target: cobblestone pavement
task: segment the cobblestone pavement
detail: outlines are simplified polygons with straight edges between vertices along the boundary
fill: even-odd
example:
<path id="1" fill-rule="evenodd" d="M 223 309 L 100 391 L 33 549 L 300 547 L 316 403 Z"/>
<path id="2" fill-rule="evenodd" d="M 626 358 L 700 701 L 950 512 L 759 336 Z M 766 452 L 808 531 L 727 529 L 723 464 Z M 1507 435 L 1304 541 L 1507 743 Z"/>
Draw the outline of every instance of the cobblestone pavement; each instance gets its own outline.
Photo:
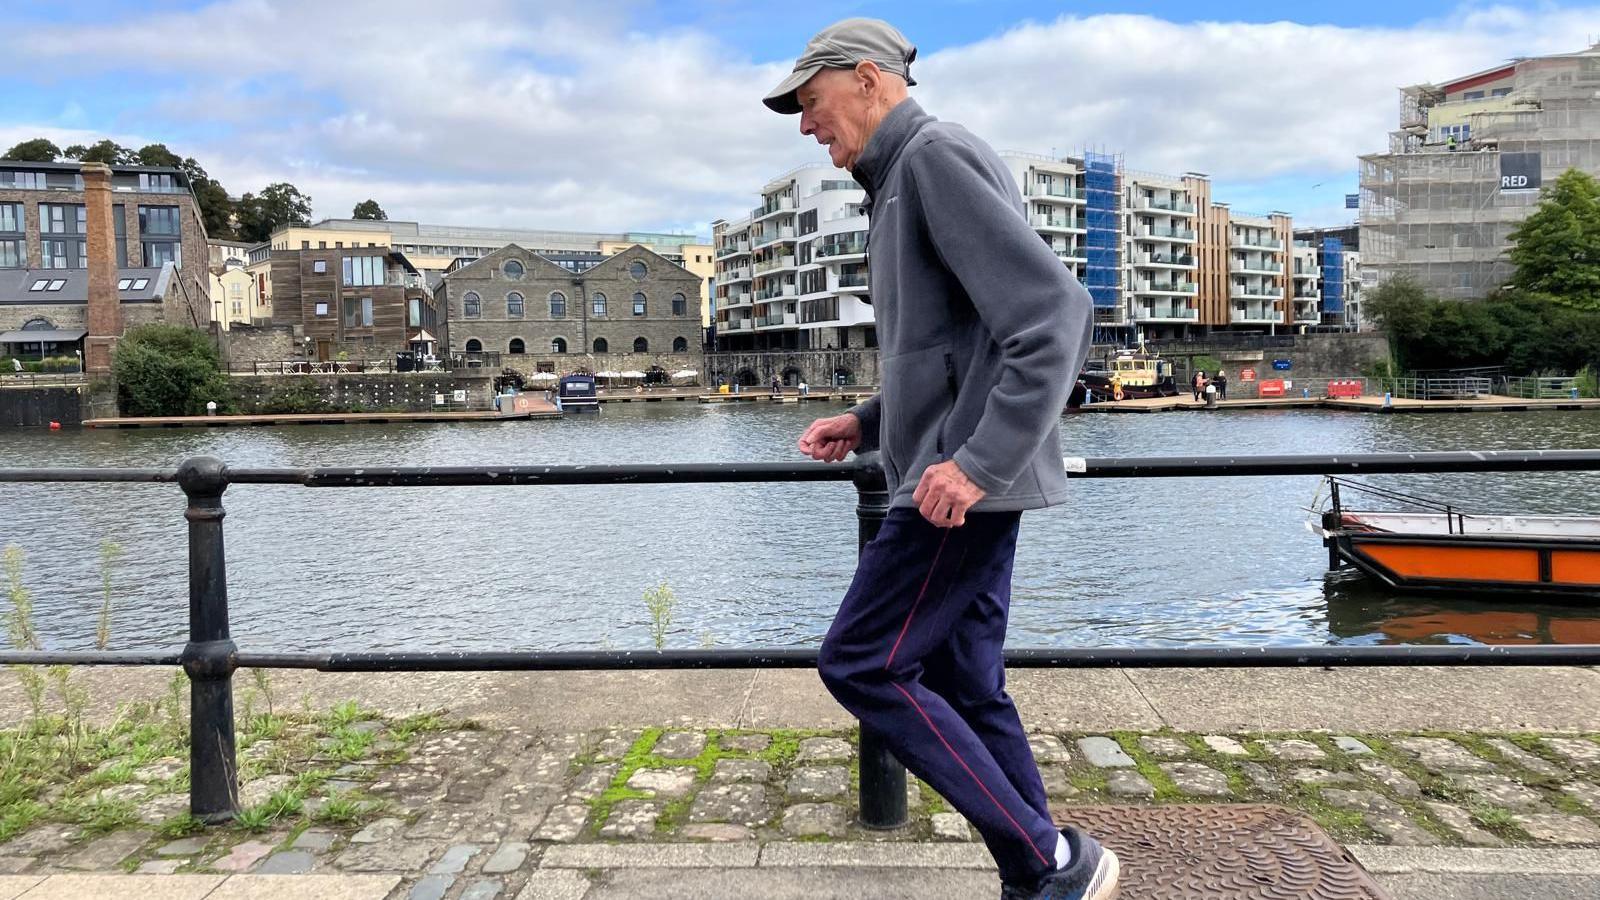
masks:
<path id="1" fill-rule="evenodd" d="M 183 762 L 171 759 L 107 772 L 101 793 L 133 804 L 133 816 L 107 833 L 85 834 L 81 824 L 35 823 L 0 845 L 0 875 L 36 876 L 94 872 L 400 876 L 390 898 L 503 898 L 580 897 L 589 888 L 572 880 L 622 854 L 645 866 L 651 853 L 749 855 L 830 842 L 855 848 L 867 843 L 924 842 L 982 865 L 982 848 L 966 822 L 929 789 L 913 781 L 907 794 L 913 822 L 891 833 L 857 827 L 855 733 L 649 729 L 562 733 L 452 727 L 392 740 L 382 719 L 367 724 L 373 754 L 347 763 L 289 804 L 281 799 L 294 777 L 257 768 L 241 788 L 244 823 L 198 831 L 183 816 Z M 1322 734 L 1038 733 L 1031 738 L 1050 795 L 1065 820 L 1076 803 L 1275 802 L 1305 811 L 1343 842 L 1413 847 L 1600 848 L 1600 734 Z"/>

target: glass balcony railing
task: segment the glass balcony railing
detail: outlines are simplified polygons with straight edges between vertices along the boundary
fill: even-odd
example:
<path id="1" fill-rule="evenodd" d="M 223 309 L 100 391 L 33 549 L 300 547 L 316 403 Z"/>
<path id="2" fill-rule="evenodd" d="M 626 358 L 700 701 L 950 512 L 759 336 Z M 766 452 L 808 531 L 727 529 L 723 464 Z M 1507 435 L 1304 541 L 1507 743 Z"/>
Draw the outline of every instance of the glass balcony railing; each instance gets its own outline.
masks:
<path id="1" fill-rule="evenodd" d="M 839 242 L 825 242 L 817 246 L 815 254 L 816 258 L 820 258 L 855 255 L 860 255 L 866 252 L 866 240 L 851 240 Z"/>

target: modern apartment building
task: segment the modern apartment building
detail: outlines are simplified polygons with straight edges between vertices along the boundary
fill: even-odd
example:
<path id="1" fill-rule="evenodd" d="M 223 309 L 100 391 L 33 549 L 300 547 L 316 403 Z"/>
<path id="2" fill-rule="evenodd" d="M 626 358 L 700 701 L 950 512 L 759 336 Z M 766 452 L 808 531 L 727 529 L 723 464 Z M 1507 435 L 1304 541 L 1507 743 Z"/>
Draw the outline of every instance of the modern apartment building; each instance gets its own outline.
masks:
<path id="1" fill-rule="evenodd" d="M 1395 275 L 1410 275 L 1438 296 L 1480 298 L 1510 279 L 1509 236 L 1538 203 L 1540 186 L 1572 167 L 1600 176 L 1600 44 L 1575 53 L 1525 58 L 1438 84 L 1415 85 L 1401 89 L 1398 129 L 1390 134 L 1388 152 L 1360 157 L 1360 245 L 1365 283 L 1369 288 Z"/>
<path id="2" fill-rule="evenodd" d="M 1287 214 L 1243 215 L 1212 199 L 1209 177 L 1195 172 L 1177 176 L 1123 170 L 1119 157 L 1089 152 L 1080 157 L 1055 157 L 1007 151 L 999 154 L 1018 183 L 1028 221 L 1040 238 L 1088 289 L 1094 304 L 1096 340 L 1110 342 L 1186 337 L 1218 330 L 1268 332 L 1321 324 L 1321 258 L 1303 258 L 1296 278 L 1291 257 L 1291 221 Z M 840 170 L 816 164 L 785 173 L 762 187 L 762 204 L 740 219 L 712 223 L 716 257 L 716 348 L 723 351 L 841 349 L 877 346 L 868 287 L 864 192 Z"/>
<path id="3" fill-rule="evenodd" d="M 740 220 L 713 222 L 713 242 L 716 252 L 716 347 L 723 350 L 808 349 L 845 349 L 877 346 L 872 313 L 867 297 L 865 192 L 846 173 L 821 164 L 801 167 L 777 177 L 762 188 L 762 203 Z"/>
<path id="4" fill-rule="evenodd" d="M 269 258 L 273 287 L 271 324 L 291 326 L 305 356 L 318 359 L 390 357 L 401 349 L 436 355 L 444 346 L 447 325 L 419 271 L 398 251 L 391 247 L 345 247 L 272 250 Z"/>
<path id="5" fill-rule="evenodd" d="M 1322 310 L 1321 325 L 1325 328 L 1359 330 L 1363 324 L 1360 299 L 1363 277 L 1359 247 L 1359 224 L 1335 227 L 1295 229 L 1294 236 L 1296 248 L 1309 247 L 1316 253 L 1316 261 L 1320 274 L 1317 288 Z"/>
<path id="6" fill-rule="evenodd" d="M 688 234 L 637 232 L 578 232 L 427 224 L 409 221 L 328 219 L 310 225 L 286 227 L 275 232 L 270 238 L 271 249 L 338 249 L 350 247 L 394 247 L 420 271 L 441 274 L 461 262 L 472 262 L 512 243 L 540 256 L 592 257 L 594 263 L 639 244 L 698 275 L 702 280 L 701 309 L 709 309 L 709 279 L 714 275 L 713 250 L 702 238 Z"/>

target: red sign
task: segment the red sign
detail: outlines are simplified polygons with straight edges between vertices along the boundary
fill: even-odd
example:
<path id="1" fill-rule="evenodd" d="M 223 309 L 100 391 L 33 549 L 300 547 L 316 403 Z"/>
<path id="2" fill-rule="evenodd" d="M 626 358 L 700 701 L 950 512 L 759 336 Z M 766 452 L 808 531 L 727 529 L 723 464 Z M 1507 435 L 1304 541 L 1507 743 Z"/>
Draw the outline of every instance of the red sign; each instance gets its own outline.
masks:
<path id="1" fill-rule="evenodd" d="M 1245 368 L 1241 370 L 1240 377 L 1241 381 L 1246 382 L 1252 382 L 1256 380 L 1256 371 L 1252 368 Z"/>
<path id="2" fill-rule="evenodd" d="M 1282 379 L 1262 380 L 1258 386 L 1258 396 L 1265 397 L 1280 397 L 1284 395 L 1285 391 L 1285 385 Z"/>

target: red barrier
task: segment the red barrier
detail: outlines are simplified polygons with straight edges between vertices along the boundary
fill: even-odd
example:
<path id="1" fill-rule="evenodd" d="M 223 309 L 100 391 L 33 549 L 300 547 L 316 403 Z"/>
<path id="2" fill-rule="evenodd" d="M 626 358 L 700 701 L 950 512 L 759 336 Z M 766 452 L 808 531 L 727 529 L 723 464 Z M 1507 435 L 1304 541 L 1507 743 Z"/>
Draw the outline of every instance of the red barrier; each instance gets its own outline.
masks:
<path id="1" fill-rule="evenodd" d="M 1364 394 L 1362 381 L 1357 379 L 1329 380 L 1326 389 L 1326 396 L 1330 399 L 1343 399 L 1360 398 Z"/>
<path id="2" fill-rule="evenodd" d="M 1285 390 L 1284 380 L 1280 379 L 1273 379 L 1258 381 L 1258 396 L 1263 397 L 1280 397 L 1284 396 Z"/>

